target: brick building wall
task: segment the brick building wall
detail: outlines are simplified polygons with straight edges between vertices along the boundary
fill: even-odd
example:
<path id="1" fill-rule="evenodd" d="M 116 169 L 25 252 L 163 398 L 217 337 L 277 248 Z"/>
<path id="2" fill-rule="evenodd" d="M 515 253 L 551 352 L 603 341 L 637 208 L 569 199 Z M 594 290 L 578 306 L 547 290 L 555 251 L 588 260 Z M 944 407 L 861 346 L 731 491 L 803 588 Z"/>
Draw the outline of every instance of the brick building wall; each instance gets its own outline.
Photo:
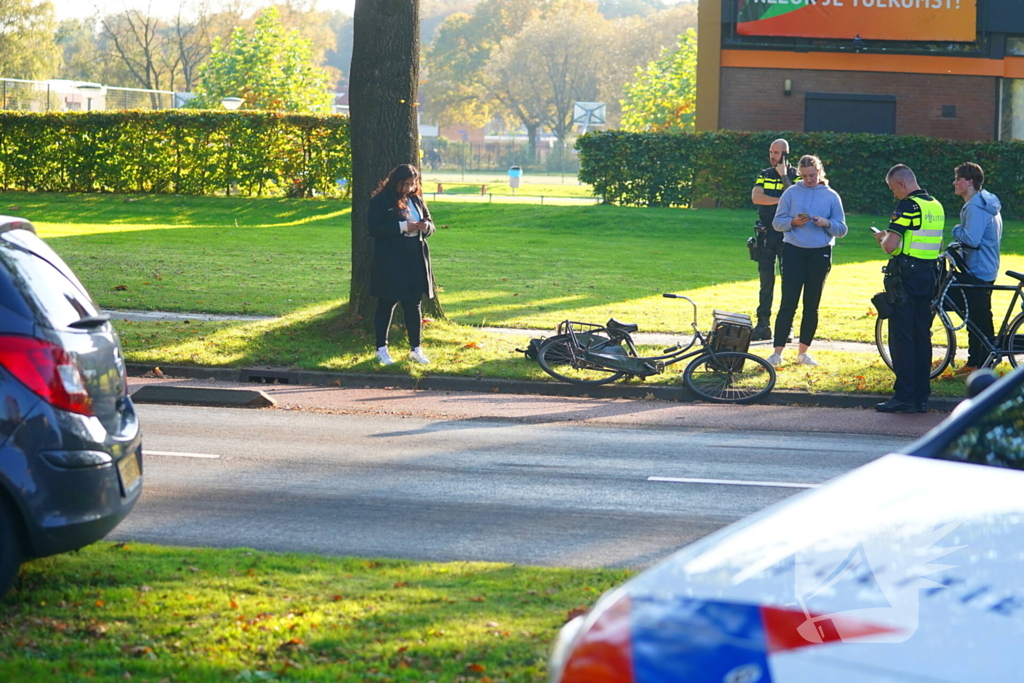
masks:
<path id="1" fill-rule="evenodd" d="M 971 140 L 991 140 L 995 138 L 997 79 L 992 77 L 814 70 L 743 68 L 721 68 L 721 95 L 719 128 L 744 131 L 784 130 L 804 131 L 805 92 L 854 94 L 891 95 L 896 96 L 896 134 Z M 956 105 L 956 118 L 946 118 L 942 116 L 943 105 Z M 783 95 L 784 79 L 792 80 L 792 95 Z"/>

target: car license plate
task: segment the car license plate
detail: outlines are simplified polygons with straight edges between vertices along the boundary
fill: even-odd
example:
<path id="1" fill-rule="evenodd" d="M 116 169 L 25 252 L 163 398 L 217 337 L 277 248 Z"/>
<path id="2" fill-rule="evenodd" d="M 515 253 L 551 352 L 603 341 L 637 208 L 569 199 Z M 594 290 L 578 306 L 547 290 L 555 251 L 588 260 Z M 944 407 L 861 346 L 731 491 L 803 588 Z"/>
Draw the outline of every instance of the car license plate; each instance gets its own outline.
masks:
<path id="1" fill-rule="evenodd" d="M 126 495 L 132 491 L 139 485 L 141 478 L 141 474 L 136 451 L 118 461 L 118 469 L 120 476 L 124 493 Z"/>

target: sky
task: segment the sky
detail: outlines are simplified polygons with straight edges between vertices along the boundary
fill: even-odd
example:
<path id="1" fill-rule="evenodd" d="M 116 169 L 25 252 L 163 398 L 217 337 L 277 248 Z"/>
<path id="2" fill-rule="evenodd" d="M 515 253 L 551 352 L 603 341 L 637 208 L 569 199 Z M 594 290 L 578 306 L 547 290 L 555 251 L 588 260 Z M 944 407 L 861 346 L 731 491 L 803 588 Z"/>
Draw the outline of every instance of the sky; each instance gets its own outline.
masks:
<path id="1" fill-rule="evenodd" d="M 54 4 L 58 20 L 70 18 L 86 18 L 98 12 L 104 14 L 118 11 L 126 7 L 147 10 L 158 16 L 165 15 L 169 16 L 175 14 L 179 3 L 175 0 L 50 0 Z M 341 10 L 351 16 L 355 0 L 318 0 L 317 5 L 320 10 L 328 11 Z M 263 4 L 256 1 L 253 5 Z"/>

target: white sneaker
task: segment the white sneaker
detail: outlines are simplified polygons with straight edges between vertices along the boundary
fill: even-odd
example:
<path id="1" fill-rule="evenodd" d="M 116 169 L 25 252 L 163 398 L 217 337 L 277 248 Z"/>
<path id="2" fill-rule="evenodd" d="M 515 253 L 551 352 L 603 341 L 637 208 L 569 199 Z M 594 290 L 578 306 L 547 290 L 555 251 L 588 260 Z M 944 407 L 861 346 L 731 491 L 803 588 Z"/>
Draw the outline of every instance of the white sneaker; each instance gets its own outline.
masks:
<path id="1" fill-rule="evenodd" d="M 421 364 L 429 364 L 430 362 L 423 352 L 421 347 L 417 346 L 411 350 L 409 354 L 409 358 L 414 361 Z"/>
<path id="2" fill-rule="evenodd" d="M 383 346 L 377 349 L 376 353 L 376 357 L 382 365 L 386 366 L 394 364 L 394 362 L 389 353 L 388 348 L 389 347 Z"/>
<path id="3" fill-rule="evenodd" d="M 781 354 L 777 353 L 773 353 L 766 359 L 768 363 L 774 367 L 779 367 L 783 365 L 783 360 Z"/>
<path id="4" fill-rule="evenodd" d="M 808 352 L 798 354 L 796 361 L 798 364 L 810 366 L 817 366 L 820 364 L 814 360 Z"/>

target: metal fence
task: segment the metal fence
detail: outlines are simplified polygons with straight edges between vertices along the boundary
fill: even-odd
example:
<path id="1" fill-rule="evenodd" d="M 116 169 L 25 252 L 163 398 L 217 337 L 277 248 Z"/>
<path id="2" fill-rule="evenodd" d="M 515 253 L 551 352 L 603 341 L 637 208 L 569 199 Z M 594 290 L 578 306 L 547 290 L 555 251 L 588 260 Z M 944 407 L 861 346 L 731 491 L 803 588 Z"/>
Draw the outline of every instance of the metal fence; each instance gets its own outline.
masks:
<path id="1" fill-rule="evenodd" d="M 568 175 L 578 175 L 580 163 L 578 154 L 571 143 L 540 144 L 533 150 L 526 141 L 509 141 L 477 143 L 446 140 L 442 138 L 421 138 L 422 166 L 433 171 L 476 172 L 507 172 L 511 166 L 518 166 L 527 172 L 560 173 Z"/>
<path id="2" fill-rule="evenodd" d="M 0 109 L 37 112 L 58 111 L 88 111 L 140 109 L 155 110 L 181 107 L 185 100 L 185 94 L 168 91 L 106 86 L 95 84 L 59 80 L 37 81 L 6 78 L 0 78 Z"/>

